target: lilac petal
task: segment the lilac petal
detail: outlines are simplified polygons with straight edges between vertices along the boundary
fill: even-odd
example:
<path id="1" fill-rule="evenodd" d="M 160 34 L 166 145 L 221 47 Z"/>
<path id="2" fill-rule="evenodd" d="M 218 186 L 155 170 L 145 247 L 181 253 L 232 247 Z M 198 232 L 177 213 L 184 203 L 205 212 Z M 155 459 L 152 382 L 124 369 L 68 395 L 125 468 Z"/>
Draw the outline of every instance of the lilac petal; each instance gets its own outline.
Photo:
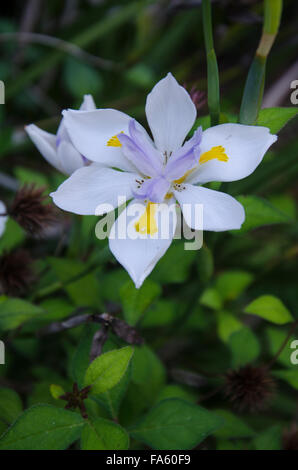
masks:
<path id="1" fill-rule="evenodd" d="M 198 164 L 200 153 L 199 145 L 201 141 L 202 135 L 202 129 L 200 128 L 196 130 L 192 138 L 188 141 L 177 151 L 170 157 L 165 169 L 165 176 L 170 180 L 174 180 L 184 176 L 184 174 Z"/>
<path id="2" fill-rule="evenodd" d="M 145 142 L 146 136 L 140 136 L 140 132 L 130 121 L 130 127 L 132 131 L 131 137 L 123 133 L 117 135 L 119 140 L 122 145 L 122 149 L 125 156 L 130 162 L 134 164 L 137 169 L 144 175 L 152 177 L 155 177 L 162 174 L 163 166 L 160 158 L 159 157 L 158 153 L 150 143 L 149 140 Z"/>
<path id="3" fill-rule="evenodd" d="M 162 202 L 168 191 L 170 187 L 170 182 L 166 180 L 163 176 L 157 176 L 159 177 L 149 179 L 145 181 L 142 185 L 133 195 L 138 199 L 147 199 L 153 202 Z"/>

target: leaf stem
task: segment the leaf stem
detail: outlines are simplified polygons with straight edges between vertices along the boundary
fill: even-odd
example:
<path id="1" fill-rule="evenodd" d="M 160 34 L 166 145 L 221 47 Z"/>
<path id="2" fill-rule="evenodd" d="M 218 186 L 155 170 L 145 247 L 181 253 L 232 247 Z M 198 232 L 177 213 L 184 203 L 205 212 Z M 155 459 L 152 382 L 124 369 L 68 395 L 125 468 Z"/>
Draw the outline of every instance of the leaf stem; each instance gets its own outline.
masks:
<path id="1" fill-rule="evenodd" d="M 254 58 L 248 73 L 246 81 L 240 109 L 239 122 L 243 124 L 253 125 L 257 122 L 258 114 L 262 103 L 265 79 L 266 65 L 267 59 L 278 32 L 282 10 L 282 0 L 264 0 L 264 22 L 262 35 Z"/>
<path id="2" fill-rule="evenodd" d="M 208 92 L 208 104 L 210 115 L 211 122 L 211 126 L 217 125 L 219 123 L 220 113 L 220 103 L 219 80 L 219 75 L 217 61 L 215 52 L 214 48 L 212 28 L 212 24 L 211 7 L 210 0 L 202 0 L 202 6 L 203 28 L 205 45 L 207 62 L 207 70 Z"/>

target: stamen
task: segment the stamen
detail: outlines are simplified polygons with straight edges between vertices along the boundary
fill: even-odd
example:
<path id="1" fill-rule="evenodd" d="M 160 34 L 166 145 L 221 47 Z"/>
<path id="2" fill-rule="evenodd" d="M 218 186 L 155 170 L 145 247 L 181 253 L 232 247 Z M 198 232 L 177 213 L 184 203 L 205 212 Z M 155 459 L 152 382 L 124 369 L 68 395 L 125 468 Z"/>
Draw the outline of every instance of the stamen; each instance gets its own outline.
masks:
<path id="1" fill-rule="evenodd" d="M 117 135 L 115 135 L 111 137 L 107 142 L 107 146 L 120 147 L 122 147 L 122 145 Z M 120 132 L 123 133 L 123 131 Z"/>
<path id="2" fill-rule="evenodd" d="M 229 160 L 228 156 L 226 155 L 224 147 L 220 145 L 221 146 L 216 146 L 211 148 L 209 151 L 205 152 L 200 156 L 199 163 L 202 164 L 214 159 L 218 159 L 219 161 L 226 162 Z"/>
<path id="3" fill-rule="evenodd" d="M 155 216 L 157 208 L 157 203 L 153 203 L 149 201 L 144 212 L 140 218 L 138 222 L 135 223 L 135 227 L 136 231 L 142 234 L 148 234 L 153 235 L 157 233 L 158 229 L 155 218 Z"/>

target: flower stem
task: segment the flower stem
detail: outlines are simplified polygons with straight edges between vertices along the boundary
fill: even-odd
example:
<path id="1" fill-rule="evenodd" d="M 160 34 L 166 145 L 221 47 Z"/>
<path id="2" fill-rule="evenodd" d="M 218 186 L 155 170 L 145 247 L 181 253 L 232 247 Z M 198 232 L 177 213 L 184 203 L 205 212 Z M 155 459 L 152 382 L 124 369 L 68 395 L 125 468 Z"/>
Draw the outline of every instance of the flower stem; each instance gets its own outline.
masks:
<path id="1" fill-rule="evenodd" d="M 264 0 L 264 20 L 262 36 L 254 58 L 248 73 L 242 99 L 239 118 L 239 122 L 243 124 L 247 124 L 251 125 L 257 123 L 258 114 L 262 103 L 265 79 L 266 66 L 267 58 L 277 35 L 279 27 L 282 10 L 282 0 Z"/>
<path id="2" fill-rule="evenodd" d="M 207 61 L 207 69 L 208 91 L 208 105 L 210 114 L 211 124 L 213 126 L 219 124 L 220 110 L 219 77 L 218 68 L 216 56 L 214 48 L 212 28 L 211 5 L 209 0 L 202 0 L 202 7 L 203 25 L 204 37 Z"/>

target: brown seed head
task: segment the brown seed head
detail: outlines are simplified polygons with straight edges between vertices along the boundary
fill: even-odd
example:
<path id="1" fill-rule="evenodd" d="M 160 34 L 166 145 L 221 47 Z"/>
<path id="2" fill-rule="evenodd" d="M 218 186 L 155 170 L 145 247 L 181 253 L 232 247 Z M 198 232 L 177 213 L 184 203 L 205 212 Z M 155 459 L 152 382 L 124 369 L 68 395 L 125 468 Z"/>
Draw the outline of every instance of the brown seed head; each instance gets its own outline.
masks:
<path id="1" fill-rule="evenodd" d="M 269 372 L 266 368 L 248 365 L 236 370 L 228 371 L 225 376 L 225 386 L 224 391 L 225 395 L 234 406 L 240 411 L 249 411 L 253 412 L 264 409 L 272 397 L 275 389 L 275 383 Z"/>
<path id="2" fill-rule="evenodd" d="M 25 229 L 27 233 L 37 236 L 41 236 L 46 228 L 54 223 L 55 219 L 55 207 L 48 203 L 45 203 L 47 196 L 44 195 L 44 188 L 35 186 L 33 183 L 29 185 L 25 185 L 17 192 L 10 208 L 9 209 L 9 215 L 21 226 Z"/>
<path id="3" fill-rule="evenodd" d="M 34 280 L 34 276 L 32 266 L 32 260 L 28 252 L 24 250 L 18 250 L 13 252 L 3 254 L 0 258 L 0 292 L 12 296 L 21 296 L 28 288 Z"/>

